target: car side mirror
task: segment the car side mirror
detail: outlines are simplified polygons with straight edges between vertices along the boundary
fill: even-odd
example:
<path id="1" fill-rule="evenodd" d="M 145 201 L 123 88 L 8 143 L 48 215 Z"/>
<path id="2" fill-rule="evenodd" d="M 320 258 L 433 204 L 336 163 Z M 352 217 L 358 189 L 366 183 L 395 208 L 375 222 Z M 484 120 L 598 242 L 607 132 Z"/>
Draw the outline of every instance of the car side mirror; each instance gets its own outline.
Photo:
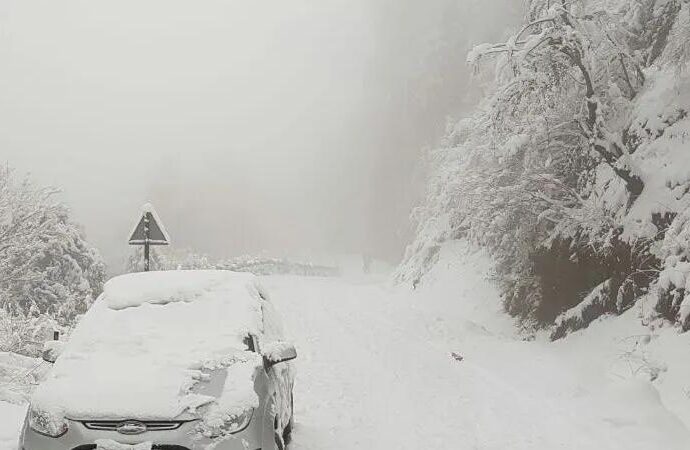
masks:
<path id="1" fill-rule="evenodd" d="M 264 366 L 267 370 L 274 365 L 296 359 L 297 353 L 294 345 L 283 341 L 279 341 L 264 346 L 263 351 Z"/>
<path id="2" fill-rule="evenodd" d="M 51 363 L 55 362 L 62 352 L 64 345 L 64 341 L 52 340 L 45 342 L 42 353 L 42 359 L 47 362 Z"/>

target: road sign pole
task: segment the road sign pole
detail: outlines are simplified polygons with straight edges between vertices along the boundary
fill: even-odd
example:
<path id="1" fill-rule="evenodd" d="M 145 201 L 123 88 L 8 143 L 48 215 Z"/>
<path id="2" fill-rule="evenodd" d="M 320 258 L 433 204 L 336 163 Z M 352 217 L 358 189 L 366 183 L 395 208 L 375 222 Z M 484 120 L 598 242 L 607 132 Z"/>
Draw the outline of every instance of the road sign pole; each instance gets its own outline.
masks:
<path id="1" fill-rule="evenodd" d="M 144 231 L 145 235 L 144 246 L 144 270 L 149 272 L 150 268 L 150 235 L 149 218 L 149 214 L 145 212 L 144 221 Z"/>
<path id="2" fill-rule="evenodd" d="M 144 245 L 144 270 L 149 272 L 150 268 L 150 257 L 149 253 L 150 249 L 149 250 L 150 245 L 147 241 Z"/>

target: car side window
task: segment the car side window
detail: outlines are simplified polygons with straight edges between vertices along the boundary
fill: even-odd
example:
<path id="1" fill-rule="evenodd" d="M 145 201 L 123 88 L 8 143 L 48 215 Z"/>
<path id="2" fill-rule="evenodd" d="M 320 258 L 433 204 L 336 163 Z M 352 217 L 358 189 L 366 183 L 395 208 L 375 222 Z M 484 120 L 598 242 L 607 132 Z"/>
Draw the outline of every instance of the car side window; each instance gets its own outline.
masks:
<path id="1" fill-rule="evenodd" d="M 254 352 L 256 353 L 260 353 L 260 348 L 259 341 L 257 337 L 251 334 L 248 334 L 244 339 L 243 341 L 248 351 Z"/>

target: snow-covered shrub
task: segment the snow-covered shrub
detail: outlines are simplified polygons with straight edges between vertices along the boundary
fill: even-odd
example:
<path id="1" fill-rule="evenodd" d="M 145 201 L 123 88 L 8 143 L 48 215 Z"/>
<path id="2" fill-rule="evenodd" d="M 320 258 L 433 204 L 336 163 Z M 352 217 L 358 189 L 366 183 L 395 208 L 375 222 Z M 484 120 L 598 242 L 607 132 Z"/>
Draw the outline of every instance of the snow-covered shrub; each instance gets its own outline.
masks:
<path id="1" fill-rule="evenodd" d="M 645 294 L 658 273 L 660 261 L 652 254 L 651 247 L 656 242 L 641 239 L 635 240 L 632 245 L 620 238 L 621 229 L 614 229 L 612 233 L 602 236 L 594 236 L 582 233 L 567 238 L 559 237 L 551 240 L 550 245 L 539 246 L 533 254 L 534 271 L 539 274 L 541 297 L 535 316 L 540 323 L 553 323 L 555 318 L 557 329 L 553 336 L 561 336 L 561 328 L 570 331 L 585 327 L 600 315 L 607 313 L 621 313 L 631 307 L 640 295 Z M 598 291 L 594 300 L 593 291 Z M 585 307 L 589 301 L 592 307 Z"/>
<path id="2" fill-rule="evenodd" d="M 690 211 L 686 210 L 675 217 L 665 235 L 660 253 L 664 259 L 663 269 L 660 274 L 657 285 L 657 302 L 656 309 L 664 317 L 669 320 L 678 321 L 684 330 L 690 329 Z"/>
<path id="3" fill-rule="evenodd" d="M 215 264 L 212 263 L 206 255 L 201 255 L 189 250 L 177 250 L 166 247 L 151 246 L 149 255 L 150 261 L 150 270 L 154 271 L 163 270 L 196 270 L 215 269 Z M 125 272 L 128 273 L 140 272 L 144 271 L 144 251 L 143 246 L 135 246 L 129 256 L 126 263 Z"/>
<path id="4" fill-rule="evenodd" d="M 667 228 L 678 214 L 690 206 L 690 157 L 686 147 L 690 129 L 690 79 L 684 69 L 690 56 L 686 50 L 690 27 L 690 2 L 683 0 L 586 0 L 566 1 L 530 0 L 524 26 L 504 43 L 479 45 L 467 57 L 477 71 L 492 70 L 495 75 L 489 93 L 474 114 L 450 128 L 440 148 L 431 154 L 431 172 L 425 202 L 413 213 L 418 225 L 417 238 L 408 248 L 396 279 L 417 284 L 435 260 L 436 250 L 444 240 L 464 238 L 489 249 L 497 264 L 497 280 L 503 290 L 506 310 L 526 324 L 549 326 L 559 321 L 555 337 L 588 324 L 600 314 L 622 312 L 649 289 L 667 257 L 659 250 Z M 676 304 L 675 319 L 686 320 Z M 672 259 L 665 266 L 678 267 Z"/>
<path id="5" fill-rule="evenodd" d="M 54 331 L 64 333 L 68 329 L 58 323 L 55 319 L 46 315 L 41 315 L 37 317 L 10 314 L 3 310 L 0 310 L 0 352 L 9 352 L 35 356 L 39 355 L 46 341 L 52 339 Z"/>
<path id="6" fill-rule="evenodd" d="M 78 315 L 86 311 L 89 305 L 101 291 L 105 276 L 105 267 L 98 252 L 85 241 L 82 229 L 70 219 L 68 209 L 55 199 L 56 190 L 36 187 L 27 179 L 17 180 L 10 169 L 2 168 L 0 174 L 0 316 L 8 334 L 4 334 L 3 346 L 19 347 L 28 353 L 29 343 L 20 341 L 31 340 L 34 332 L 44 320 L 54 320 L 59 326 L 68 326 L 73 323 Z M 20 342 L 11 343 L 16 337 Z"/>
<path id="7" fill-rule="evenodd" d="M 260 275 L 288 274 L 306 276 L 338 276 L 339 270 L 334 267 L 319 265 L 307 262 L 297 262 L 282 258 L 274 258 L 258 256 L 246 255 L 219 261 L 216 266 L 220 269 L 241 272 L 249 272 Z"/>
<path id="8" fill-rule="evenodd" d="M 565 336 L 568 332 L 583 328 L 597 318 L 605 314 L 615 312 L 615 302 L 611 301 L 615 298 L 615 290 L 611 279 L 607 279 L 592 290 L 582 301 L 572 308 L 557 317 L 552 335 L 552 339 L 558 339 Z"/>
<path id="9" fill-rule="evenodd" d="M 150 270 L 227 270 L 239 272 L 249 272 L 259 275 L 288 274 L 308 276 L 334 276 L 339 274 L 337 268 L 318 265 L 310 263 L 295 262 L 287 259 L 245 255 L 227 259 L 214 260 L 206 255 L 200 254 L 188 249 L 177 250 L 168 248 L 152 247 L 150 251 Z M 127 273 L 144 271 L 143 250 L 139 245 L 133 251 L 127 261 L 125 270 Z"/>
<path id="10" fill-rule="evenodd" d="M 40 359 L 21 355 L 17 353 L 0 351 L 0 402 L 6 402 L 19 405 L 24 405 L 28 400 L 30 394 L 38 383 L 44 379 L 50 365 L 45 363 Z"/>

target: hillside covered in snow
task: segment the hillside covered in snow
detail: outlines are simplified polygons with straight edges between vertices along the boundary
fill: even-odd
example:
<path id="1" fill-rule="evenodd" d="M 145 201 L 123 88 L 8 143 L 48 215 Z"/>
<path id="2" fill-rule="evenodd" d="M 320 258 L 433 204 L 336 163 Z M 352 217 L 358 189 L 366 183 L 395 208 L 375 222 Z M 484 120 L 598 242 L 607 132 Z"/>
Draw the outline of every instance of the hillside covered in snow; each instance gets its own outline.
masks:
<path id="1" fill-rule="evenodd" d="M 441 146 L 430 154 L 431 174 L 424 203 L 414 212 L 419 227 L 396 277 L 416 287 L 437 261 L 442 242 L 463 237 L 487 249 L 497 263 L 496 280 L 506 309 L 528 333 L 546 328 L 556 340 L 604 315 L 624 313 L 640 303 L 645 305 L 642 323 L 650 326 L 668 321 L 683 331 L 690 329 L 690 167 L 690 71 L 690 3 L 685 0 L 529 0 L 523 25 L 504 42 L 481 44 L 467 55 L 488 93 L 475 113 L 450 126 Z"/>

